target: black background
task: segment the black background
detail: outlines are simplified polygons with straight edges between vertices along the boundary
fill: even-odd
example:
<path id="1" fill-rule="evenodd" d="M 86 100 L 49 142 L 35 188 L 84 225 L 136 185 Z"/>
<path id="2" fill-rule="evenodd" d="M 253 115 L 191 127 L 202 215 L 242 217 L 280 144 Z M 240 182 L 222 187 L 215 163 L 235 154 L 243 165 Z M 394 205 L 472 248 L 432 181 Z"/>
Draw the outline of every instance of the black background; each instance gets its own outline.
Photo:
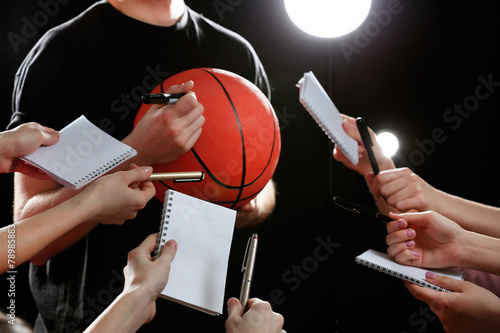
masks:
<path id="1" fill-rule="evenodd" d="M 385 250 L 385 229 L 378 222 L 341 211 L 332 205 L 333 195 L 342 196 L 366 205 L 374 205 L 363 178 L 332 159 L 333 146 L 298 101 L 298 90 L 295 85 L 304 72 L 312 70 L 326 89 L 341 112 L 355 117 L 362 116 L 375 131 L 389 130 L 398 136 L 401 145 L 397 158 L 398 166 L 408 166 L 435 187 L 454 194 L 493 205 L 499 205 L 497 186 L 499 86 L 494 87 L 489 96 L 475 105 L 458 120 L 447 121 L 444 117 L 454 106 L 474 101 L 480 77 L 500 83 L 498 33 L 500 29 L 499 12 L 494 1 L 456 1 L 406 0 L 396 1 L 374 0 L 370 15 L 357 30 L 341 38 L 325 39 L 309 36 L 295 27 L 288 18 L 282 0 L 185 0 L 190 7 L 218 23 L 239 33 L 252 43 L 265 67 L 272 85 L 272 103 L 280 120 L 282 139 L 281 157 L 275 176 L 279 193 L 277 207 L 271 219 L 261 226 L 235 232 L 228 276 L 227 297 L 238 296 L 241 277 L 239 270 L 246 240 L 254 232 L 259 233 L 260 241 L 252 295 L 272 302 L 275 310 L 285 316 L 285 329 L 290 332 L 327 328 L 329 332 L 354 332 L 377 328 L 390 332 L 440 332 L 441 325 L 425 304 L 414 300 L 400 281 L 356 265 L 353 258 L 368 248 Z M 15 71 L 30 49 L 46 30 L 71 18 L 91 5 L 94 1 L 60 1 L 56 10 L 25 42 L 15 46 L 7 36 L 22 35 L 23 25 L 44 10 L 38 1 L 2 1 L 0 13 L 1 36 L 0 127 L 8 125 L 11 111 L 10 102 Z M 30 297 L 25 264 L 18 268 L 16 283 L 17 315 L 32 320 L 36 311 Z M 12 175 L 1 175 L 1 225 L 12 223 Z M 3 275 L 0 287 L 2 306 L 6 305 L 8 286 Z M 335 244 L 328 256 L 315 250 L 328 241 Z M 399 3 L 399 12 L 383 17 L 389 3 Z M 432 132 L 441 129 L 447 140 L 435 142 Z M 346 47 L 356 51 L 346 57 Z"/>

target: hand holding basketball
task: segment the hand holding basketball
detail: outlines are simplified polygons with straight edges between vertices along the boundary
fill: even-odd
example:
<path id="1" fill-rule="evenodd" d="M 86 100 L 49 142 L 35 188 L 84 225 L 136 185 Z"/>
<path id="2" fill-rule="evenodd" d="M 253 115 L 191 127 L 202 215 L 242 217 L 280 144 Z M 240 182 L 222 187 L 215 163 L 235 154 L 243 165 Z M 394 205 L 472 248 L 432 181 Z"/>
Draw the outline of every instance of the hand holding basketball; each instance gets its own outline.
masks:
<path id="1" fill-rule="evenodd" d="M 170 87 L 167 91 L 169 93 L 188 93 L 173 105 L 153 105 L 137 124 L 134 129 L 128 137 L 124 139 L 124 142 L 135 148 L 142 159 L 143 164 L 148 165 L 171 162 L 188 151 L 195 143 L 201 135 L 202 126 L 205 121 L 203 114 L 204 108 L 198 101 L 194 92 L 191 91 L 194 85 L 192 81 L 188 81 L 182 84 Z"/>
<path id="2" fill-rule="evenodd" d="M 280 129 L 276 115 L 267 97 L 252 83 L 240 76 L 224 70 L 211 68 L 199 68 L 185 71 L 169 77 L 150 93 L 159 93 L 165 88 L 191 80 L 195 83 L 192 89 L 199 103 L 203 104 L 206 121 L 203 125 L 203 131 L 192 148 L 173 161 L 171 152 L 166 152 L 166 147 L 160 148 L 171 157 L 164 158 L 163 162 L 152 163 L 155 172 L 200 171 L 205 172 L 205 178 L 199 182 L 153 181 L 157 191 L 157 199 L 163 201 L 165 191 L 170 188 L 195 197 L 235 209 L 242 207 L 259 194 L 271 179 L 278 163 L 281 144 Z M 136 129 L 154 109 L 149 105 L 143 104 L 135 118 Z M 255 215 L 262 213 L 259 201 L 259 210 L 254 210 L 248 205 L 241 214 L 247 213 L 248 220 Z M 167 126 L 163 131 L 171 130 L 173 125 L 166 123 L 162 125 L 154 124 L 159 128 Z M 176 107 L 187 96 L 183 96 L 177 103 Z M 196 118 L 192 123 L 198 125 Z"/>

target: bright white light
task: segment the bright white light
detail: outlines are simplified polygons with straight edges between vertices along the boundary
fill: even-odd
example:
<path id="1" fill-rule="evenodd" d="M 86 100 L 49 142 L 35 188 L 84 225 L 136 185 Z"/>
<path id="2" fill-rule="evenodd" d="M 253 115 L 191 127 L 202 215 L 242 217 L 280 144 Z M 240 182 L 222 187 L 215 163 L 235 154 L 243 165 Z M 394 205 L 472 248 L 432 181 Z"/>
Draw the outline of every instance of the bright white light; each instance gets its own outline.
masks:
<path id="1" fill-rule="evenodd" d="M 371 6 L 371 0 L 284 0 L 286 10 L 291 19 L 299 28 L 312 35 L 325 38 L 338 37 L 346 34 L 354 30 L 364 21 L 368 14 Z"/>
<path id="2" fill-rule="evenodd" d="M 399 142 L 396 136 L 393 134 L 389 132 L 383 132 L 379 134 L 377 134 L 376 139 L 383 151 L 384 155 L 388 157 L 392 157 L 397 151 L 399 147 Z"/>

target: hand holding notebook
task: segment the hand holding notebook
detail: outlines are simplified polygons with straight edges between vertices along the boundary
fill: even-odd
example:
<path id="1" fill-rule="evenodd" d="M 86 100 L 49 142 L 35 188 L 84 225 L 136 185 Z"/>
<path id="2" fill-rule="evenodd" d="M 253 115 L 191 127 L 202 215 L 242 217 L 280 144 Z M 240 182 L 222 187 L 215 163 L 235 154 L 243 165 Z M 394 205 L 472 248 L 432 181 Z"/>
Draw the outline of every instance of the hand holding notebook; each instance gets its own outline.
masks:
<path id="1" fill-rule="evenodd" d="M 178 248 L 175 260 L 172 264 L 168 284 L 159 296 L 213 315 L 221 314 L 223 310 L 225 286 L 229 255 L 236 216 L 236 211 L 172 190 L 165 191 L 164 208 L 157 247 L 155 251 L 156 255 L 161 251 L 161 247 L 170 239 L 176 240 Z"/>
<path id="2" fill-rule="evenodd" d="M 350 137 L 343 128 L 343 119 L 340 113 L 328 95 L 312 72 L 304 73 L 303 78 L 299 81 L 298 85 L 300 89 L 299 100 L 317 123 L 329 137 L 331 141 L 338 145 L 343 152 L 350 160 L 354 164 L 358 164 L 358 145 L 357 141 Z"/>
<path id="3" fill-rule="evenodd" d="M 82 115 L 77 119 L 60 131 L 60 138 L 56 143 L 50 146 L 42 146 L 33 153 L 23 157 L 21 159 L 30 164 L 37 167 L 61 184 L 72 189 L 76 190 L 86 185 L 137 154 L 134 149 L 112 137 L 94 125 Z"/>
<path id="4" fill-rule="evenodd" d="M 431 269 L 433 270 L 399 264 L 386 254 L 371 249 L 356 257 L 355 261 L 358 263 L 398 278 L 406 280 L 413 283 L 439 291 L 450 291 L 426 281 L 425 276 L 425 272 L 431 272 L 460 280 L 464 279 L 463 272 L 449 269 Z"/>

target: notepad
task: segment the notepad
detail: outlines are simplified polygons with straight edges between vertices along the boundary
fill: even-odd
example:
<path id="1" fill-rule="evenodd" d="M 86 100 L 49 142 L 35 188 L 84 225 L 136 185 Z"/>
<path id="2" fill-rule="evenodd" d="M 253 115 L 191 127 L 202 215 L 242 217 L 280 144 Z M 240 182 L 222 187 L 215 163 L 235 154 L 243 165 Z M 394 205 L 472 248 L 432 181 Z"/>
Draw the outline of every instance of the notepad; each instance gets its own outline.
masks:
<path id="1" fill-rule="evenodd" d="M 299 90 L 299 100 L 305 108 L 321 128 L 336 145 L 340 148 L 353 164 L 357 164 L 358 160 L 358 143 L 346 133 L 342 126 L 343 120 L 342 116 L 328 95 L 312 72 L 304 73 L 304 75 L 298 83 Z"/>
<path id="2" fill-rule="evenodd" d="M 225 287 L 229 256 L 236 216 L 236 211 L 170 189 L 166 191 L 158 241 L 154 256 L 159 254 L 164 244 L 170 239 L 174 239 L 178 246 L 176 255 L 171 265 L 168 283 L 159 296 L 212 315 L 218 315 L 223 313 Z"/>
<path id="3" fill-rule="evenodd" d="M 33 153 L 20 158 L 42 170 L 53 179 L 65 186 L 76 190 L 86 185 L 137 154 L 135 150 L 129 146 L 112 137 L 94 125 L 82 115 L 60 131 L 60 138 L 54 145 L 46 146 L 42 146 Z"/>
<path id="4" fill-rule="evenodd" d="M 399 264 L 396 262 L 386 254 L 371 249 L 356 257 L 355 261 L 358 263 L 398 278 L 406 280 L 413 283 L 439 291 L 445 291 L 449 292 L 449 290 L 435 285 L 425 280 L 425 272 L 433 272 L 439 275 L 446 276 L 460 280 L 464 279 L 463 272 L 457 270 L 447 269 L 427 269 Z"/>

